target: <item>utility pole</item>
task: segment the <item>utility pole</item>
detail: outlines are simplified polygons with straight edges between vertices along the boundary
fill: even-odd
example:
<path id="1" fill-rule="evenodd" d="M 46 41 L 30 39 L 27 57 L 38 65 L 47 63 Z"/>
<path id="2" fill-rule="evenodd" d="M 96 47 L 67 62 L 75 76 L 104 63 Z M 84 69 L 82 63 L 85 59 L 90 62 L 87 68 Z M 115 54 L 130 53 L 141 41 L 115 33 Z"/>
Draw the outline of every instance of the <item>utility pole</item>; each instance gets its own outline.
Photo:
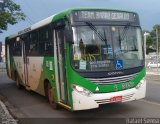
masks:
<path id="1" fill-rule="evenodd" d="M 147 36 L 149 36 L 151 34 L 146 32 L 144 34 L 144 48 L 145 60 L 145 66 L 146 64 L 146 46 Z"/>
<path id="2" fill-rule="evenodd" d="M 157 49 L 156 47 L 157 51 L 157 73 L 158 71 L 158 61 L 159 49 L 158 51 L 159 48 L 158 39 L 159 41 L 158 36 L 158 28 L 156 28 L 156 41 Z"/>

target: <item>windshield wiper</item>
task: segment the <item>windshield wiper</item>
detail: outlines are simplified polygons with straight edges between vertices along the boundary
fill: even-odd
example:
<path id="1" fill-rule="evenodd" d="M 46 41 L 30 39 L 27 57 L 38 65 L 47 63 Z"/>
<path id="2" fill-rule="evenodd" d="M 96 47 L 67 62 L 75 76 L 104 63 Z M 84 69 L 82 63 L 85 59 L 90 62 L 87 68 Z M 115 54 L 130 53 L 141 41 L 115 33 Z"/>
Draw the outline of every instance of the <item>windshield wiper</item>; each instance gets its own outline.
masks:
<path id="1" fill-rule="evenodd" d="M 107 37 L 106 39 L 105 29 L 104 32 L 104 38 L 103 36 L 98 30 L 97 32 L 97 28 L 90 22 L 85 22 L 97 35 L 100 39 L 106 43 L 107 43 Z"/>

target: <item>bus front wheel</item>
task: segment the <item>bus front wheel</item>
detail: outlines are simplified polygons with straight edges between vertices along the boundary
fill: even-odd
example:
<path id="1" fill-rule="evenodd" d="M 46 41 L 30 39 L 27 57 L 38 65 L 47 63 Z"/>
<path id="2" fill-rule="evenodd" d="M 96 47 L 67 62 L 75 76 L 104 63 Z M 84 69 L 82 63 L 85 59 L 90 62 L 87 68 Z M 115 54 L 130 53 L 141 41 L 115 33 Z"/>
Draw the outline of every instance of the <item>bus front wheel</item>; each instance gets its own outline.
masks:
<path id="1" fill-rule="evenodd" d="M 50 104 L 53 109 L 58 109 L 58 104 L 55 102 L 54 97 L 53 91 L 53 87 L 50 87 L 52 86 L 48 83 L 47 91 L 48 99 Z"/>

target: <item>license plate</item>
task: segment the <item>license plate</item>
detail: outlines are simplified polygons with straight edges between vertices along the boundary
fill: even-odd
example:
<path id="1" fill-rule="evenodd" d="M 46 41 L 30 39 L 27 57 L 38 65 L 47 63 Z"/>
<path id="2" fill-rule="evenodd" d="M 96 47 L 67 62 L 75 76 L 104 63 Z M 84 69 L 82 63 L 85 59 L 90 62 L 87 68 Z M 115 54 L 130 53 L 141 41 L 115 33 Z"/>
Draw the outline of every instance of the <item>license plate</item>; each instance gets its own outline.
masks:
<path id="1" fill-rule="evenodd" d="M 116 96 L 111 98 L 110 99 L 110 103 L 115 102 L 123 101 L 122 100 L 122 96 Z"/>

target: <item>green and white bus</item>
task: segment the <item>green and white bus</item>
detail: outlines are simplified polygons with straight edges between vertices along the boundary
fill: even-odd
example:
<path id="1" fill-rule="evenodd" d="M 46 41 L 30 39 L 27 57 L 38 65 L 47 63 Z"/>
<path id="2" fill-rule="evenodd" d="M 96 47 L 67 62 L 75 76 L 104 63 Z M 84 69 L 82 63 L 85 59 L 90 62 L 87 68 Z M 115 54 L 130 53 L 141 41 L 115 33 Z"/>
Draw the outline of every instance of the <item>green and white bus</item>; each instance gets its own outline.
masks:
<path id="1" fill-rule="evenodd" d="M 146 83 L 145 76 L 146 72 L 144 54 L 144 48 L 142 34 L 138 14 L 133 12 L 117 10 L 103 9 L 70 9 L 47 18 L 17 33 L 6 38 L 6 43 L 5 41 L 6 48 L 7 72 L 9 77 L 14 80 L 19 88 L 23 86 L 28 90 L 34 91 L 48 98 L 51 106 L 56 109 L 59 105 L 73 111 L 97 108 L 102 104 L 118 102 L 126 102 L 144 98 L 146 93 Z"/>

